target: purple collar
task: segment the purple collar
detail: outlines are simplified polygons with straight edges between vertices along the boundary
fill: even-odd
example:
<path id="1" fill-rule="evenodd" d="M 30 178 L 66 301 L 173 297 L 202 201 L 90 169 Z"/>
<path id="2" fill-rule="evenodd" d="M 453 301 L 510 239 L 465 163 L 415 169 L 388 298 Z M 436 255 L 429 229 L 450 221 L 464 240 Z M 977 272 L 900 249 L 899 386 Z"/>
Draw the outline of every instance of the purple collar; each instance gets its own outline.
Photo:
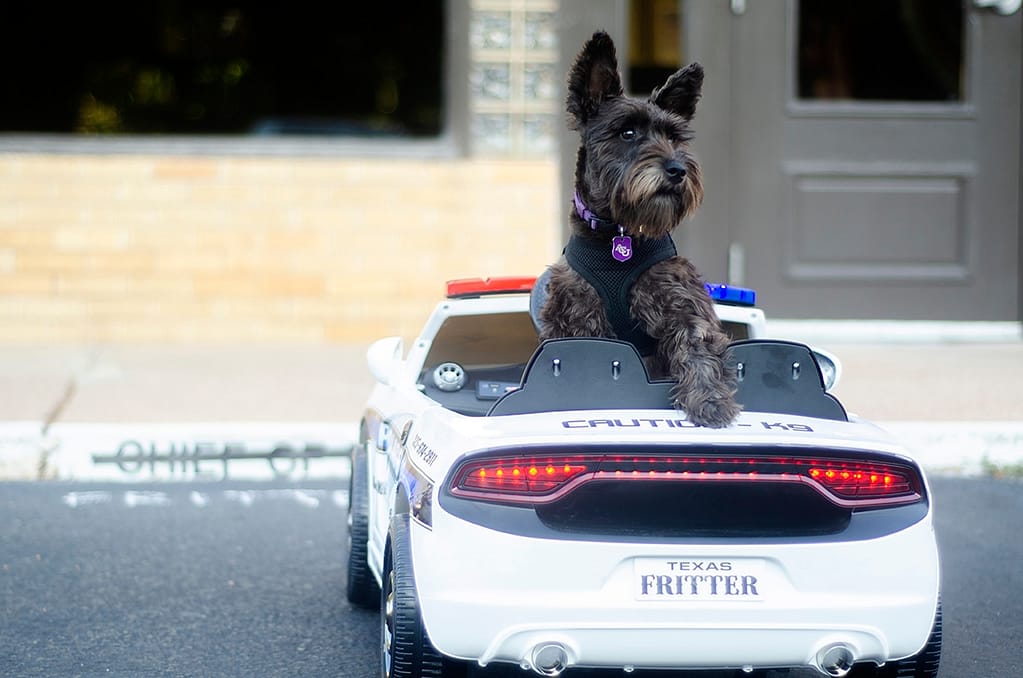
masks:
<path id="1" fill-rule="evenodd" d="M 574 204 L 577 215 L 588 224 L 592 230 L 596 230 L 600 227 L 609 228 L 614 230 L 621 234 L 624 230 L 623 226 L 617 224 L 612 220 L 600 218 L 587 207 L 583 202 L 577 190 L 574 194 Z"/>
<path id="2" fill-rule="evenodd" d="M 574 197 L 574 203 L 577 215 L 590 225 L 591 230 L 595 231 L 600 227 L 614 229 L 616 233 L 611 242 L 611 255 L 617 262 L 624 262 L 630 260 L 633 255 L 632 237 L 625 235 L 625 227 L 610 220 L 600 218 L 587 208 L 576 190 Z"/>

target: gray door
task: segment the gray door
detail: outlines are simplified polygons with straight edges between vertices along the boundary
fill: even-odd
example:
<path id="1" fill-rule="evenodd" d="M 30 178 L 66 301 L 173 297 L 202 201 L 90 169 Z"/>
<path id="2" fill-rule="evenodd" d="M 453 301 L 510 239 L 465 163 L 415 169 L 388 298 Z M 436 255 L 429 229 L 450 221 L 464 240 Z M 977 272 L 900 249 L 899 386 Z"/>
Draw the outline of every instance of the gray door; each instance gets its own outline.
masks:
<path id="1" fill-rule="evenodd" d="M 728 67 L 728 93 L 708 91 L 702 112 L 708 116 L 708 104 L 729 102 L 728 133 L 711 135 L 716 146 L 702 149 L 709 162 L 727 156 L 728 170 L 717 172 L 727 183 L 727 209 L 718 202 L 718 215 L 727 215 L 730 246 L 727 273 L 731 282 L 757 288 L 763 308 L 775 318 L 1019 319 L 1020 61 L 1020 11 L 1007 15 L 956 0 L 758 0 L 730 2 L 708 17 L 702 8 L 688 18 L 713 23 L 718 37 L 727 23 L 729 55 L 709 57 Z"/>

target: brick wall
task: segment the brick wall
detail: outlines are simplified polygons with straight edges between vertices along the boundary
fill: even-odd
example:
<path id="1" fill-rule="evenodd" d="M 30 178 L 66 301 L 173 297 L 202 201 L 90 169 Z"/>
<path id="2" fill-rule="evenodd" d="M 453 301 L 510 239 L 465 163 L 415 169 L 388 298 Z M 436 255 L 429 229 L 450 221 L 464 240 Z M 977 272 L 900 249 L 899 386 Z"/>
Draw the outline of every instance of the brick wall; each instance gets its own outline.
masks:
<path id="1" fill-rule="evenodd" d="M 554 160 L 531 161 L 249 158 L 56 155 L 0 155 L 0 343 L 127 342 L 361 342 L 391 334 L 413 336 L 451 278 L 539 273 L 560 251 L 561 202 L 557 196 L 557 169 Z"/>

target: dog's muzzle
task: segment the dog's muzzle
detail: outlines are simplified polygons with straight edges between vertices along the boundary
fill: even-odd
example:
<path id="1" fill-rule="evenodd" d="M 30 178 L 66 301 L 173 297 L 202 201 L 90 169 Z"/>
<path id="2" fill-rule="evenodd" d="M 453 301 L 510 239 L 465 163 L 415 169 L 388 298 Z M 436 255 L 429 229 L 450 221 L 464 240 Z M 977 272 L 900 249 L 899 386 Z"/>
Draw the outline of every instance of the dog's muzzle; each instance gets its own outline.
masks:
<path id="1" fill-rule="evenodd" d="M 664 167 L 664 171 L 667 178 L 672 184 L 679 184 L 685 179 L 687 172 L 685 165 L 677 160 L 672 159 L 665 162 Z"/>

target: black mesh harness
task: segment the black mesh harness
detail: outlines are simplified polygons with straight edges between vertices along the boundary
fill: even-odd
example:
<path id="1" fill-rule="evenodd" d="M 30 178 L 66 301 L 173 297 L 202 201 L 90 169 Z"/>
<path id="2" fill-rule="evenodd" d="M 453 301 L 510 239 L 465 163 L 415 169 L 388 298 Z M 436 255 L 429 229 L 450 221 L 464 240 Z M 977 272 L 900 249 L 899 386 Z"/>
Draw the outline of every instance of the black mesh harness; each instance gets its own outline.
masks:
<path id="1" fill-rule="evenodd" d="M 564 255 L 568 264 L 595 288 L 602 300 L 616 338 L 632 343 L 643 356 L 652 354 L 656 347 L 656 340 L 649 336 L 636 320 L 631 317 L 629 306 L 631 289 L 638 277 L 656 263 L 677 255 L 676 247 L 670 235 L 654 240 L 636 238 L 633 242 L 633 255 L 628 261 L 620 262 L 612 257 L 608 240 L 601 238 L 591 238 L 572 235 L 564 251 Z"/>

